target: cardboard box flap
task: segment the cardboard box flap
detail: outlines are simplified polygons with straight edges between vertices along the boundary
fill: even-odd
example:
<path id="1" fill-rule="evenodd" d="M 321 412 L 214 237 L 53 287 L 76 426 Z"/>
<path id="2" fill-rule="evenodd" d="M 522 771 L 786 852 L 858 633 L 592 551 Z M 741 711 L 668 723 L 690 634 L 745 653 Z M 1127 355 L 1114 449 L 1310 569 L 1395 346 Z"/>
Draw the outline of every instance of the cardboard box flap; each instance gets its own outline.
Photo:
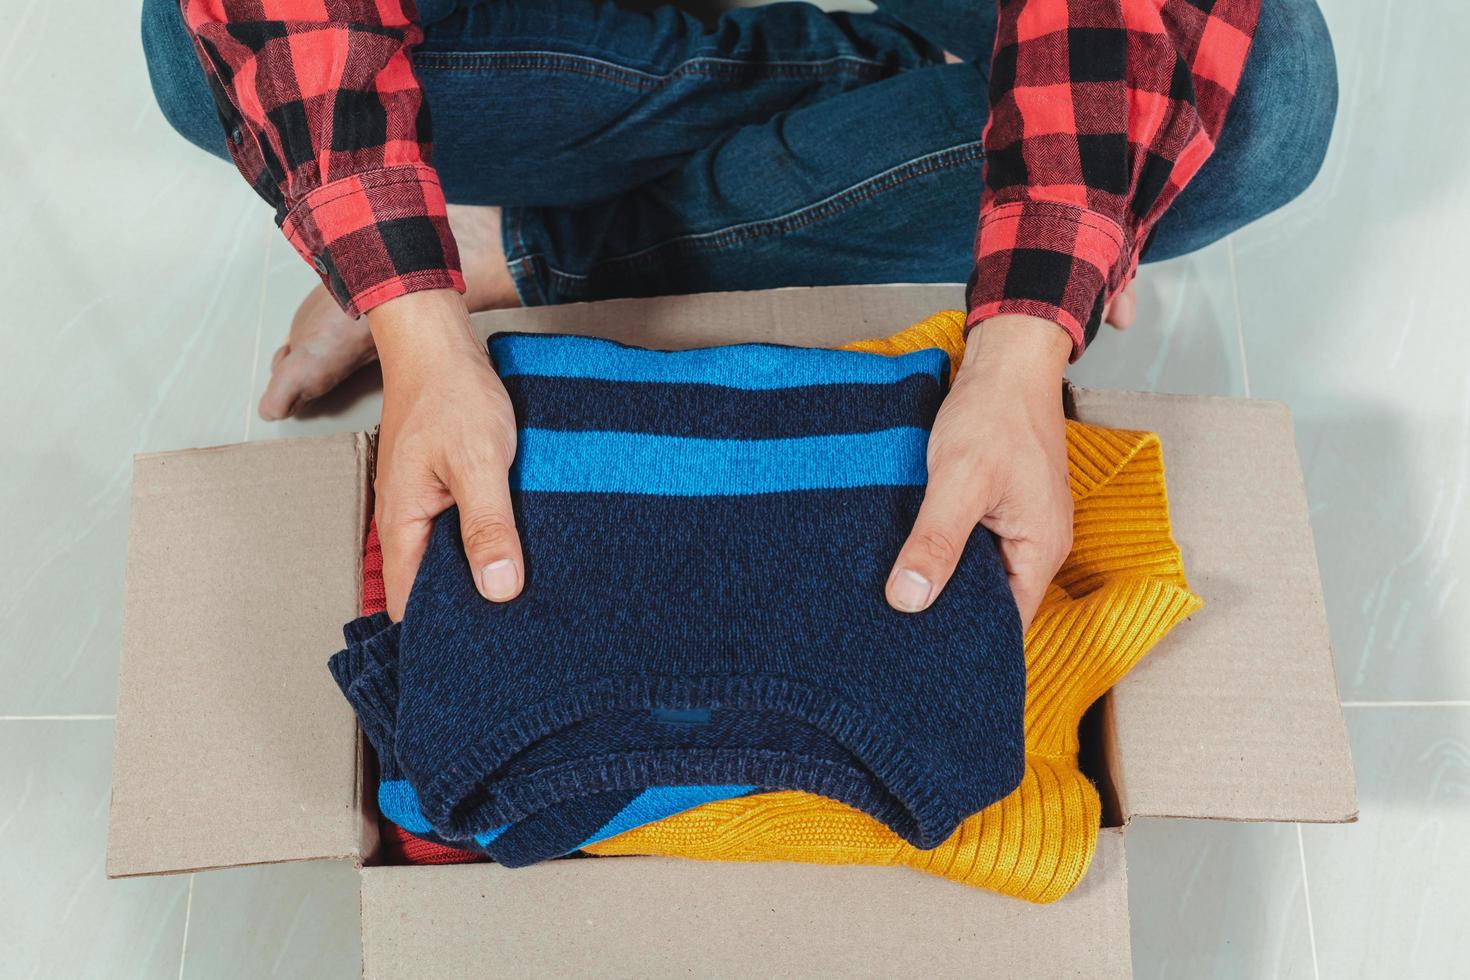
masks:
<path id="1" fill-rule="evenodd" d="M 888 335 L 937 311 L 964 307 L 964 286 L 957 284 L 895 284 L 891 285 L 794 288 L 608 300 L 599 302 L 522 308 L 481 313 L 471 318 L 481 339 L 497 331 L 566 333 L 605 337 L 623 343 L 655 349 L 679 349 L 752 342 L 824 347 Z"/>
<path id="2" fill-rule="evenodd" d="M 1076 390 L 1073 403 L 1079 420 L 1108 426 L 1157 431 L 1162 441 L 1172 523 L 1192 588 L 1205 599 L 1205 608 L 1169 636 L 1112 691 L 1106 713 L 1112 774 L 1124 813 L 1131 815 L 1286 821 L 1346 822 L 1356 816 L 1354 780 L 1336 682 L 1303 481 L 1289 411 L 1273 402 Z"/>
<path id="3" fill-rule="evenodd" d="M 360 853 L 359 743 L 354 716 L 326 670 L 326 658 L 342 645 L 340 625 L 357 614 L 370 450 L 365 435 L 341 435 L 142 456 L 135 460 L 107 863 L 109 877 L 324 857 L 355 857 Z"/>
<path id="4" fill-rule="evenodd" d="M 610 858 L 558 861 L 513 871 L 490 865 L 364 868 L 362 883 L 363 975 L 369 978 L 539 977 L 586 976 L 633 978 L 707 976 L 727 978 L 896 976 L 953 977 L 1010 976 L 1121 978 L 1131 976 L 1126 872 L 1121 831 L 1103 830 L 1090 874 L 1075 891 L 1054 905 L 1037 906 L 904 869 L 783 864 L 719 864 L 651 858 Z"/>

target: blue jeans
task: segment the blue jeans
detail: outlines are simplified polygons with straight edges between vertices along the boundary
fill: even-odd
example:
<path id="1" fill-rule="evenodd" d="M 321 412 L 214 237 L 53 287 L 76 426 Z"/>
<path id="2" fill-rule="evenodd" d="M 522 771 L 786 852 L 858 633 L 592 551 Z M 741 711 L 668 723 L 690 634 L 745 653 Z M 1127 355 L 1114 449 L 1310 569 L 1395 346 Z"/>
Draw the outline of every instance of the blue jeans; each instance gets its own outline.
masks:
<path id="1" fill-rule="evenodd" d="M 730 11 L 707 23 L 669 6 L 636 13 L 605 0 L 420 0 L 427 39 L 412 58 L 432 112 L 435 165 L 450 203 L 502 205 L 504 246 L 522 301 L 530 305 L 630 296 L 848 283 L 965 281 L 971 270 L 983 161 L 981 137 L 988 113 L 987 78 L 995 25 L 995 0 L 881 0 L 876 14 L 829 14 L 799 1 Z M 1164 260 L 1202 247 L 1290 201 L 1312 181 L 1325 154 L 1336 108 L 1336 71 L 1330 38 L 1314 0 L 1265 0 L 1255 41 L 1217 149 L 1155 229 L 1144 258 Z M 155 93 L 166 117 L 189 141 L 228 160 L 212 100 L 174 0 L 143 0 L 143 40 Z M 945 50 L 967 60 L 946 65 Z"/>

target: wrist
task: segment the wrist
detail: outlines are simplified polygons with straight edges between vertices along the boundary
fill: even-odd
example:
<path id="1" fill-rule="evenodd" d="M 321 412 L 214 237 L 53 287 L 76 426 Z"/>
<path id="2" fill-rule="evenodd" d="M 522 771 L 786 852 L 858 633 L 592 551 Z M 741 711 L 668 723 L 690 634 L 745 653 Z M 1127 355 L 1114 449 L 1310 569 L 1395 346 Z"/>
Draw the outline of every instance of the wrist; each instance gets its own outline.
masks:
<path id="1" fill-rule="evenodd" d="M 1038 317 L 1021 314 L 1007 314 L 980 321 L 973 326 L 967 336 L 964 363 L 1004 368 L 1004 374 L 1059 381 L 1070 359 L 1073 347 L 1070 334 L 1055 322 Z"/>
<path id="2" fill-rule="evenodd" d="M 375 307 L 365 315 L 386 374 L 411 369 L 416 365 L 433 363 L 448 349 L 461 347 L 468 341 L 471 346 L 477 346 L 462 296 L 454 290 L 436 289 L 409 293 Z"/>

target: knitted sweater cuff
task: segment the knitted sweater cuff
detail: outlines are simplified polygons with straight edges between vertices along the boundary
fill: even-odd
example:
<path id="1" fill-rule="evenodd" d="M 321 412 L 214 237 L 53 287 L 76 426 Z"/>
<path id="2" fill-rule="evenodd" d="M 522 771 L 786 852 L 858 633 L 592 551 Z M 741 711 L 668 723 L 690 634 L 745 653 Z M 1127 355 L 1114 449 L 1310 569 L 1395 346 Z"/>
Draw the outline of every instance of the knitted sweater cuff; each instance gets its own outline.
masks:
<path id="1" fill-rule="evenodd" d="M 364 733 L 380 759 L 392 759 L 399 697 L 398 660 L 400 624 L 392 622 L 385 611 L 353 620 L 342 627 L 347 647 L 328 660 L 328 668 L 345 697 L 353 706 Z"/>

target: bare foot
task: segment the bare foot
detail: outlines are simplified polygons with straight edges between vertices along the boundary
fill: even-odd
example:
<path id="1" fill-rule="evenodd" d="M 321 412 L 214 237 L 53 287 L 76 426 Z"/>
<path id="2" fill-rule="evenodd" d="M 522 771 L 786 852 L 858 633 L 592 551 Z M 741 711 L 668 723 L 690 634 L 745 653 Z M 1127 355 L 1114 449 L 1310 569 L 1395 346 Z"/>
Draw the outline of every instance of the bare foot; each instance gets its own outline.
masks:
<path id="1" fill-rule="evenodd" d="M 257 409 L 264 420 L 272 421 L 290 416 L 307 403 L 329 392 L 354 372 L 377 358 L 366 318 L 350 319 L 320 284 L 309 292 L 293 316 L 287 341 L 273 355 L 270 379 Z M 499 208 L 449 205 L 449 222 L 457 243 L 467 288 L 465 299 L 470 312 L 520 305 L 501 247 Z"/>
<path id="2" fill-rule="evenodd" d="M 1127 284 L 1105 307 L 1103 315 L 1104 320 L 1120 332 L 1126 330 L 1135 322 L 1137 305 L 1135 284 L 1137 280 L 1130 280 Z"/>

